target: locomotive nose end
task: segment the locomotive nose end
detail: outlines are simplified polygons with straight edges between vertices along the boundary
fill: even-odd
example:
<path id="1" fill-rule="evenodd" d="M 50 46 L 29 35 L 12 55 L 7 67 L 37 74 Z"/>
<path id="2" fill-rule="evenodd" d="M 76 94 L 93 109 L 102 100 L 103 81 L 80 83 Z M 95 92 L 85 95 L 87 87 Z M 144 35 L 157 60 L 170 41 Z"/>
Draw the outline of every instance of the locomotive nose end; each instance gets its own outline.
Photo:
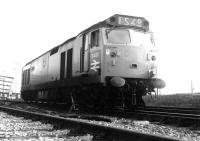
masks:
<path id="1" fill-rule="evenodd" d="M 120 77 L 112 77 L 110 80 L 111 85 L 115 87 L 121 87 L 125 85 L 125 79 L 124 79 Z"/>
<path id="2" fill-rule="evenodd" d="M 165 87 L 166 85 L 165 81 L 161 79 L 157 78 L 158 79 L 154 79 L 152 82 L 153 87 L 156 88 L 160 89 Z"/>

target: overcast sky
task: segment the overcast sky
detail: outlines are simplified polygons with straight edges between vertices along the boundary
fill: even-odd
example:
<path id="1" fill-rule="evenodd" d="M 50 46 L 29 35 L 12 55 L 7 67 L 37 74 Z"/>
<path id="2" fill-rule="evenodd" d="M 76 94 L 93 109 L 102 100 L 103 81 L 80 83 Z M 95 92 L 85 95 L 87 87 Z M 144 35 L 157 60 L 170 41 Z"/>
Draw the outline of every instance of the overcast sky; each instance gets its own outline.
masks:
<path id="1" fill-rule="evenodd" d="M 93 0 L 74 0 L 70 1 L 64 0 L 3 0 L 0 3 L 0 75 L 6 75 L 15 77 L 15 83 L 20 84 L 21 80 L 21 69 L 26 63 L 68 39 L 76 35 L 88 27 L 115 14 L 120 14 L 144 17 L 150 22 L 150 28 L 154 33 L 156 45 L 159 51 L 158 66 L 159 77 L 166 81 L 167 85 L 165 89 L 162 90 L 162 93 L 170 93 L 191 92 L 190 85 L 192 79 L 195 90 L 200 92 L 200 35 L 199 37 L 200 30 L 200 7 L 198 0 L 167 0 L 163 1 L 159 0 L 101 0 L 97 1 Z"/>

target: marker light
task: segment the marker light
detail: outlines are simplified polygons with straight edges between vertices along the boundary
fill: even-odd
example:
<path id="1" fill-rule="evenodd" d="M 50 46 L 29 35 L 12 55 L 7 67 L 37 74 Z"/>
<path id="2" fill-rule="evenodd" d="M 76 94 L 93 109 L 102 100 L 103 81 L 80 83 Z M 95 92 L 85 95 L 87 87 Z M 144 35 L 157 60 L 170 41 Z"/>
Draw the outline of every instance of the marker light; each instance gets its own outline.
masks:
<path id="1" fill-rule="evenodd" d="M 150 69 L 149 72 L 149 77 L 153 78 L 156 77 L 157 73 L 157 69 L 158 68 L 154 67 Z"/>
<path id="2" fill-rule="evenodd" d="M 116 58 L 117 54 L 116 52 L 112 52 L 111 51 L 110 56 L 114 58 L 115 56 Z"/>
<path id="3" fill-rule="evenodd" d="M 112 60 L 112 66 L 115 66 L 116 64 L 116 60 L 114 60 L 116 59 Z"/>
<path id="4" fill-rule="evenodd" d="M 151 57 L 152 61 L 155 61 L 157 59 L 155 58 L 157 57 L 153 56 Z"/>

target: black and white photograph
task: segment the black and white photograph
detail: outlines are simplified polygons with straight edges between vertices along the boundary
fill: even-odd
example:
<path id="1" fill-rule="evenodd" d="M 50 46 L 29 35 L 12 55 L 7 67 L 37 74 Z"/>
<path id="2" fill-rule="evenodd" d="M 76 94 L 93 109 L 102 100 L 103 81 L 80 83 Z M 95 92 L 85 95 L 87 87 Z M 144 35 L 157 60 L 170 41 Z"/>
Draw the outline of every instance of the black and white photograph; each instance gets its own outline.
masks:
<path id="1" fill-rule="evenodd" d="M 88 0 L 75 0 L 71 1 L 61 0 L 8 0 L 0 2 L 0 140 L 7 141 L 200 141 L 200 23 L 200 2 L 196 0 L 169 0 L 165 1 L 153 0 L 125 0 L 121 1 L 107 0 L 96 1 Z"/>

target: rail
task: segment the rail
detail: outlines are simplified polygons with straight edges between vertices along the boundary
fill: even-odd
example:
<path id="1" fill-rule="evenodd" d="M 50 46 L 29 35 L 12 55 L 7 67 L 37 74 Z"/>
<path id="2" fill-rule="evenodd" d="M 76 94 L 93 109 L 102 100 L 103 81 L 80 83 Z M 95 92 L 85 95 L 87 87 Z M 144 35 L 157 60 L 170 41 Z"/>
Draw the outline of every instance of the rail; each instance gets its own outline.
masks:
<path id="1" fill-rule="evenodd" d="M 134 110 L 134 117 L 135 116 L 138 118 L 142 118 L 140 117 L 146 118 L 151 121 L 158 121 L 158 120 L 168 124 L 175 124 L 181 126 L 191 126 L 195 125 L 196 126 L 200 126 L 200 109 L 196 108 L 187 108 L 169 107 L 147 107 L 143 108 L 139 107 Z M 133 114 L 132 112 L 129 112 L 130 115 Z"/>

